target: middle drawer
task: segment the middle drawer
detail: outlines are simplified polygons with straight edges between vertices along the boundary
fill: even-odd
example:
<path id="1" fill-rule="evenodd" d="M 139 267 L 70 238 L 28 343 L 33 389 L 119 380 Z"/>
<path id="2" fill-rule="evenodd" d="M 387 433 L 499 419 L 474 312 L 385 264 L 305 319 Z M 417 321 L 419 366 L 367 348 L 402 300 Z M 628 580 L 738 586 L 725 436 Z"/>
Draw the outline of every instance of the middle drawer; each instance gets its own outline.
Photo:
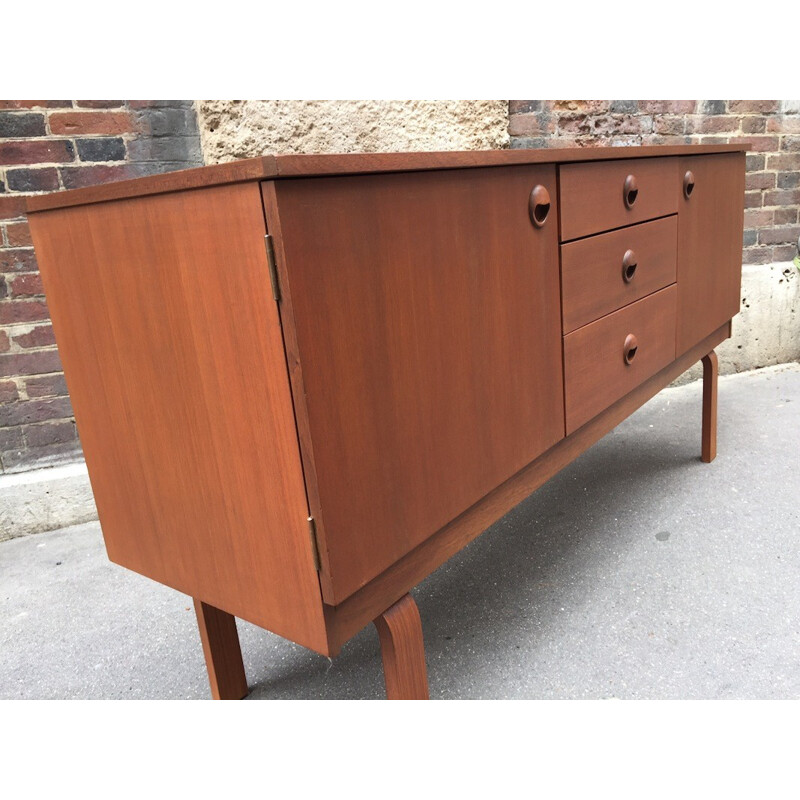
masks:
<path id="1" fill-rule="evenodd" d="M 607 314 L 644 297 L 676 281 L 677 257 L 677 215 L 631 226 L 622 229 L 561 245 L 562 311 L 563 332 L 566 334 Z"/>

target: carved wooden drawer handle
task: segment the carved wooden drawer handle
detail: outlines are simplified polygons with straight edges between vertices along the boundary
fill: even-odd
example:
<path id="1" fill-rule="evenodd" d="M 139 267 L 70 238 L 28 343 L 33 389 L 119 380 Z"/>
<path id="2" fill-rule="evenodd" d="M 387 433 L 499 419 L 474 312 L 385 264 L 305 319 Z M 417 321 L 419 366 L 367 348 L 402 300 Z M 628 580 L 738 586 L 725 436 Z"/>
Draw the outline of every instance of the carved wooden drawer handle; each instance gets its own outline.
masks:
<path id="1" fill-rule="evenodd" d="M 638 182 L 634 175 L 631 174 L 626 177 L 623 189 L 624 201 L 627 208 L 632 208 L 636 201 L 638 196 Z"/>
<path id="2" fill-rule="evenodd" d="M 634 250 L 628 249 L 624 255 L 622 263 L 622 275 L 623 279 L 626 283 L 630 283 L 633 279 L 638 265 L 638 260 Z"/>
<path id="3" fill-rule="evenodd" d="M 689 199 L 695 187 L 695 178 L 692 171 L 686 171 L 683 181 L 683 190 L 685 198 Z"/>
<path id="4" fill-rule="evenodd" d="M 636 355 L 638 348 L 638 342 L 636 336 L 632 334 L 628 334 L 624 342 L 624 359 L 626 364 L 630 365 L 633 361 Z"/>
<path id="5" fill-rule="evenodd" d="M 548 191 L 543 185 L 536 185 L 532 191 L 529 200 L 529 213 L 531 220 L 536 227 L 542 227 L 545 223 L 548 217 L 551 205 L 551 199 Z"/>

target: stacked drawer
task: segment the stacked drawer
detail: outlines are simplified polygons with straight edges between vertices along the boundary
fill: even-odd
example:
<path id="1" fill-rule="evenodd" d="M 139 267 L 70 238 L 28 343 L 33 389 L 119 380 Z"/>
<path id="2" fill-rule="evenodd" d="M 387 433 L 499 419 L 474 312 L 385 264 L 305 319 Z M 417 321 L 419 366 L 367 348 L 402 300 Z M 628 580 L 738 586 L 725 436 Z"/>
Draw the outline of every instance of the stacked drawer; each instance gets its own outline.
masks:
<path id="1" fill-rule="evenodd" d="M 560 170 L 560 241 L 566 425 L 568 435 L 674 360 L 676 331 L 677 216 L 680 188 L 677 158 L 658 158 L 561 165 Z"/>

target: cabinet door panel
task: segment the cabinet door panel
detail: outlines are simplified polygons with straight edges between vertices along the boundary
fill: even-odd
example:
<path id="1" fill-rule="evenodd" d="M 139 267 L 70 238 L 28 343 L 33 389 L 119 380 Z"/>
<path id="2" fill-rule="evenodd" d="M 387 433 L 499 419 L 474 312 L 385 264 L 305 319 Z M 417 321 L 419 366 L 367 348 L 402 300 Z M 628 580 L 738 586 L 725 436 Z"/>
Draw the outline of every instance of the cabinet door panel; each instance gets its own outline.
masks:
<path id="1" fill-rule="evenodd" d="M 308 492 L 318 520 L 326 601 L 339 603 L 550 447 L 564 435 L 555 167 L 539 166 L 291 180 L 276 183 L 278 247 L 289 292 L 296 337 L 315 475 L 306 474 L 317 490 Z M 530 223 L 528 203 L 532 188 L 543 183 L 552 198 L 549 217 L 541 229 Z"/>
<path id="2" fill-rule="evenodd" d="M 744 153 L 682 157 L 679 179 L 682 183 L 687 172 L 692 172 L 695 187 L 687 198 L 680 185 L 675 188 L 681 195 L 678 226 L 678 269 L 677 352 L 678 356 L 733 317 L 740 309 L 740 295 L 745 164 Z"/>

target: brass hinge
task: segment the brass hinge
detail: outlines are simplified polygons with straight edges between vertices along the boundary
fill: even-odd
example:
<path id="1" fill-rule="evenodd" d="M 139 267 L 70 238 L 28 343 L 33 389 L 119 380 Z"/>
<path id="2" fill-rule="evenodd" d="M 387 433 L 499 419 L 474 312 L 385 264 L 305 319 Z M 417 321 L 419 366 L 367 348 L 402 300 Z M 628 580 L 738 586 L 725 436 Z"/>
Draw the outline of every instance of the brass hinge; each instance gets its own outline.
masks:
<path id="1" fill-rule="evenodd" d="M 265 234 L 265 240 L 266 250 L 271 283 L 274 299 L 279 302 L 281 298 L 276 263 L 273 240 L 271 234 Z"/>
<path id="2" fill-rule="evenodd" d="M 320 560 L 315 520 L 311 515 L 307 519 L 311 543 L 312 553 L 315 569 L 320 572 Z"/>

